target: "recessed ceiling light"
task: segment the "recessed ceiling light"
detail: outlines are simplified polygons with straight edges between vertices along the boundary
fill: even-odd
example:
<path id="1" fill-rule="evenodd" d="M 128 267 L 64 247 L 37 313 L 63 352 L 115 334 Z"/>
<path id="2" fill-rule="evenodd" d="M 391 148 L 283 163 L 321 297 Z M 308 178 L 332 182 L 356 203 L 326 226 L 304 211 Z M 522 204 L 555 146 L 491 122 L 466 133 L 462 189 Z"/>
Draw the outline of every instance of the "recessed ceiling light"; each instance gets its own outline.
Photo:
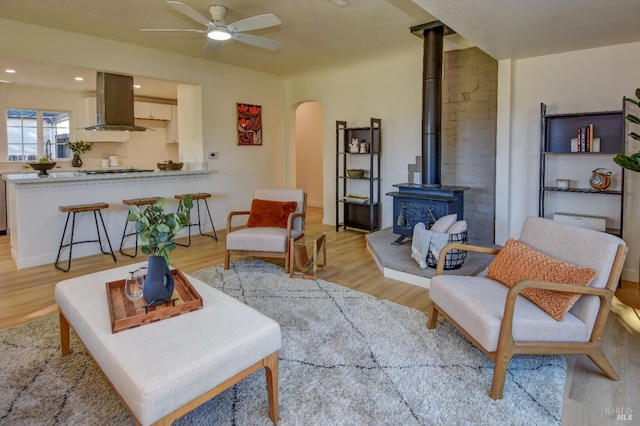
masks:
<path id="1" fill-rule="evenodd" d="M 84 78 L 82 77 L 75 77 L 74 79 L 77 81 L 84 81 Z"/>
<path id="2" fill-rule="evenodd" d="M 6 69 L 5 72 L 8 73 L 16 73 L 16 71 L 12 69 Z"/>
<path id="3" fill-rule="evenodd" d="M 141 87 L 142 86 L 138 84 L 134 84 L 133 87 L 136 89 L 140 89 Z"/>
<path id="4" fill-rule="evenodd" d="M 4 80 L 0 80 L 0 83 L 12 83 L 10 81 Z"/>

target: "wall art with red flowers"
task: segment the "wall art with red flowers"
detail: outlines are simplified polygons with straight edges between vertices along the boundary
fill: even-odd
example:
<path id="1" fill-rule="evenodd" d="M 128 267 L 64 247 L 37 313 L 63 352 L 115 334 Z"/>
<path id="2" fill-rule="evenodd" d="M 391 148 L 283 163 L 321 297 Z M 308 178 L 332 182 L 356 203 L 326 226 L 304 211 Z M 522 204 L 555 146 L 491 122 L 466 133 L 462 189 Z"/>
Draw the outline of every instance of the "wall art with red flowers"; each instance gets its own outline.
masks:
<path id="1" fill-rule="evenodd" d="M 238 139 L 238 145 L 262 145 L 262 117 L 261 119 L 262 107 L 259 105 L 254 105 L 241 103 L 237 103 L 237 117 Z"/>

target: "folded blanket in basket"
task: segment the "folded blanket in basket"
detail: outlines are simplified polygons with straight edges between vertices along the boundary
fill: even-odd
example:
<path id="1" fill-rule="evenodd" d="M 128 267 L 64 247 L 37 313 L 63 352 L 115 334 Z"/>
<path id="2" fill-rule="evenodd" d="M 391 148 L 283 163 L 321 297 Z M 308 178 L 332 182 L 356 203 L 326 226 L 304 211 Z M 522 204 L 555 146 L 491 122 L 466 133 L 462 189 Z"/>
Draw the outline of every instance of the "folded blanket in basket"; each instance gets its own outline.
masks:
<path id="1" fill-rule="evenodd" d="M 437 260 L 441 249 L 447 244 L 449 236 L 447 233 L 435 232 L 426 229 L 425 223 L 419 222 L 414 226 L 413 233 L 411 253 L 411 257 L 415 260 L 422 269 L 427 268 L 426 260 L 429 250 Z"/>

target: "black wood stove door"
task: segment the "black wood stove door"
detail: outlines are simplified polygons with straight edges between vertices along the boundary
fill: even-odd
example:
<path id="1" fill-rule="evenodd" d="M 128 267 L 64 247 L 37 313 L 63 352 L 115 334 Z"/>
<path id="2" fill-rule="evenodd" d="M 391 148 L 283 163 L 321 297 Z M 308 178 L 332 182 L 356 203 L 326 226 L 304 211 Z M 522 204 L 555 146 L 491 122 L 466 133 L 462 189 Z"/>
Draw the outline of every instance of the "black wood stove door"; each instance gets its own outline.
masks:
<path id="1" fill-rule="evenodd" d="M 462 219 L 463 211 L 462 202 L 459 198 L 451 197 L 442 197 L 446 199 L 426 199 L 411 197 L 394 196 L 393 205 L 393 215 L 394 219 L 393 228 L 393 233 L 401 236 L 395 243 L 399 243 L 406 237 L 412 237 L 414 225 L 422 221 L 429 228 L 438 218 L 455 213 L 458 215 L 458 219 Z"/>

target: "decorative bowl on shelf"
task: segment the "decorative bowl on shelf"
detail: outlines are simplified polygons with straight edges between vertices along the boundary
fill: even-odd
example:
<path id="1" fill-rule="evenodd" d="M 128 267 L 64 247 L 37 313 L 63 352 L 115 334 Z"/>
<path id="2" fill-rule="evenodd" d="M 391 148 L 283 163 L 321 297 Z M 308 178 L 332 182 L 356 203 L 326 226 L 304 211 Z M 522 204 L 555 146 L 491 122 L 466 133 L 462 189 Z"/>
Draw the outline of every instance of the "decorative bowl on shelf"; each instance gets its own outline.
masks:
<path id="1" fill-rule="evenodd" d="M 29 163 L 29 166 L 33 169 L 39 171 L 38 176 L 48 176 L 48 175 L 47 171 L 52 169 L 56 166 L 56 162 L 36 162 L 32 163 Z"/>
<path id="2" fill-rule="evenodd" d="M 364 176 L 365 169 L 347 169 L 346 172 L 348 177 L 354 179 L 362 179 Z"/>
<path id="3" fill-rule="evenodd" d="M 369 202 L 369 198 L 370 197 L 347 194 L 344 198 L 346 202 L 362 204 L 366 204 Z"/>
<path id="4" fill-rule="evenodd" d="M 157 165 L 158 169 L 163 171 L 170 170 L 181 170 L 183 166 L 183 162 L 176 163 L 169 161 L 170 162 L 157 163 Z"/>

